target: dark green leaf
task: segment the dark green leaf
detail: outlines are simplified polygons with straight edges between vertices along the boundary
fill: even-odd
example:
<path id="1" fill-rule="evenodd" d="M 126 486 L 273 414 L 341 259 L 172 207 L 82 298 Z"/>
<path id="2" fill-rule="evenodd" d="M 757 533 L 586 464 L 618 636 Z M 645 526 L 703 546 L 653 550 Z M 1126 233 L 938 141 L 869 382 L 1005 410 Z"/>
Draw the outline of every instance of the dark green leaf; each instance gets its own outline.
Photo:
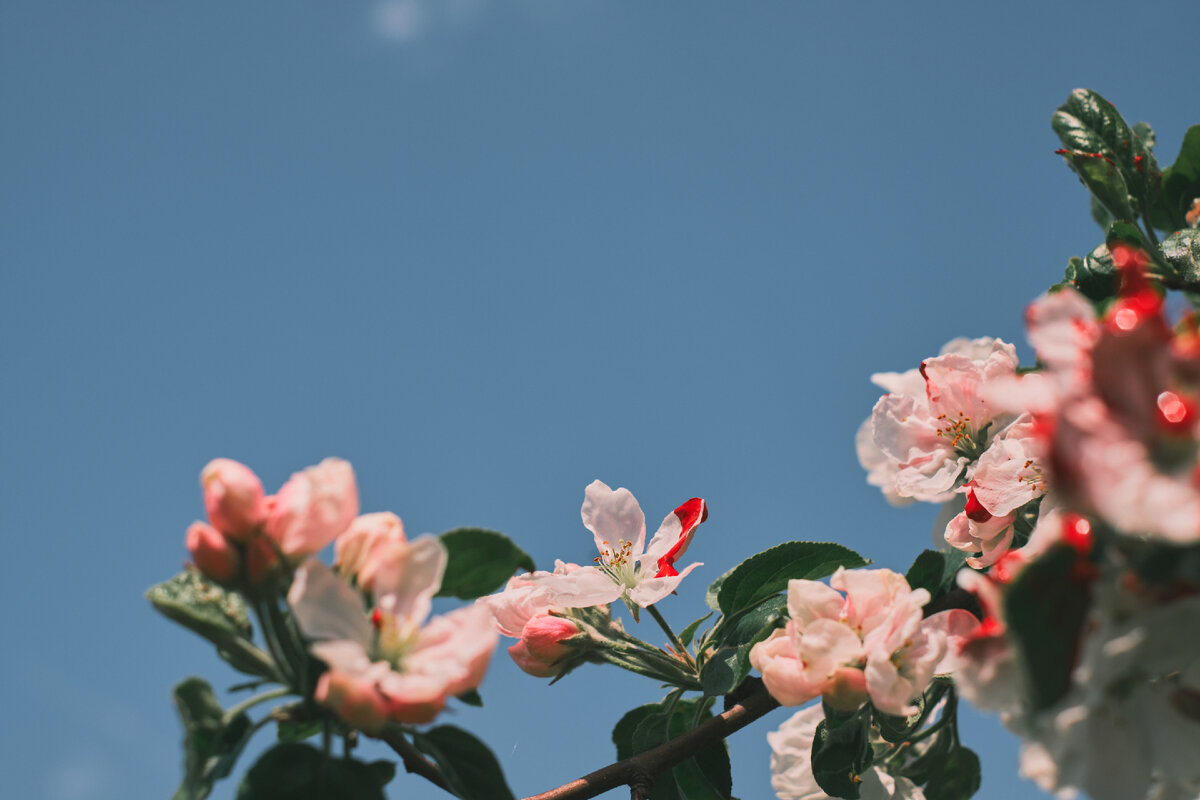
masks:
<path id="1" fill-rule="evenodd" d="M 1145 249 L 1146 245 L 1140 229 L 1133 223 L 1121 220 L 1115 220 L 1109 227 L 1106 232 L 1105 246 L 1111 251 L 1118 244 L 1123 244 L 1139 248 Z"/>
<path id="2" fill-rule="evenodd" d="M 483 707 L 483 701 L 478 691 L 474 689 L 470 689 L 456 696 L 458 700 L 464 703 L 464 704 L 476 707 Z"/>
<path id="3" fill-rule="evenodd" d="M 670 738 L 669 717 L 660 706 L 660 710 L 651 711 L 638 722 L 632 737 L 632 747 L 635 754 L 645 752 L 666 743 Z M 688 800 L 681 793 L 675 779 L 673 771 L 656 775 L 649 800 Z"/>
<path id="4" fill-rule="evenodd" d="M 776 595 L 764 599 L 756 606 L 724 620 L 713 640 L 718 649 L 704 661 L 701 671 L 701 682 L 706 696 L 716 696 L 726 694 L 738 685 L 750 671 L 749 652 L 755 644 L 767 638 L 783 619 L 786 608 L 786 597 Z"/>
<path id="5" fill-rule="evenodd" d="M 684 701 L 677 704 L 670 719 L 665 712 L 669 705 L 665 703 L 648 704 L 634 709 L 624 715 L 614 728 L 612 737 L 617 749 L 617 759 L 622 760 L 654 748 L 687 732 L 697 718 L 700 723 L 712 717 L 707 709 L 697 716 L 697 701 Z M 652 800 L 726 800 L 730 797 L 731 785 L 729 757 L 724 742 L 718 742 L 677 766 L 668 774 L 660 776 L 655 782 L 651 796 Z"/>
<path id="6" fill-rule="evenodd" d="M 912 589 L 923 588 L 929 591 L 931 596 L 936 595 L 941 586 L 946 564 L 946 555 L 940 552 L 931 550 L 924 550 L 914 561 L 905 575 L 906 580 Z"/>
<path id="7" fill-rule="evenodd" d="M 1091 214 L 1094 221 L 1100 226 L 1102 230 L 1107 231 L 1114 219 L 1102 203 L 1093 196 L 1091 199 Z"/>
<path id="8" fill-rule="evenodd" d="M 977 792 L 981 784 L 981 768 L 979 759 L 975 753 L 969 749 L 961 746 L 951 752 L 940 770 L 933 775 L 924 789 L 925 800 L 968 800 Z"/>
<path id="9" fill-rule="evenodd" d="M 1152 150 L 1156 145 L 1156 135 L 1149 123 L 1143 122 L 1134 123 L 1131 129 L 1147 150 Z"/>
<path id="10" fill-rule="evenodd" d="M 1192 207 L 1193 201 L 1200 196 L 1200 125 L 1194 125 L 1185 133 L 1180 152 L 1174 164 L 1163 171 L 1159 198 L 1152 208 L 1150 218 L 1154 227 L 1167 231 L 1175 231 L 1186 227 L 1185 213 Z"/>
<path id="11" fill-rule="evenodd" d="M 617 751 L 617 760 L 622 760 L 632 757 L 639 752 L 634 747 L 634 734 L 641 722 L 651 715 L 659 712 L 662 708 L 661 704 L 654 703 L 637 707 L 624 714 L 614 728 L 612 734 L 612 739 Z"/>
<path id="12" fill-rule="evenodd" d="M 690 645 L 691 641 L 701 624 L 711 617 L 714 612 L 710 612 L 702 617 L 688 624 L 679 635 L 680 640 L 685 646 Z"/>
<path id="13" fill-rule="evenodd" d="M 306 744 L 290 742 L 276 745 L 262 755 L 246 774 L 238 790 L 237 800 L 385 800 L 383 788 L 396 771 L 385 762 L 365 763 L 352 759 L 326 757 L 320 750 Z"/>
<path id="14" fill-rule="evenodd" d="M 145 594 L 156 610 L 216 645 L 220 655 L 236 668 L 245 673 L 273 679 L 277 677 L 272 660 L 251 642 L 252 628 L 249 621 L 247 606 L 239 594 L 228 591 L 206 580 L 195 570 L 185 570 L 168 580 L 151 587 Z"/>
<path id="15" fill-rule="evenodd" d="M 413 735 L 413 743 L 437 764 L 446 780 L 457 796 L 465 800 L 513 800 L 513 795 L 508 786 L 499 763 L 487 745 L 466 731 L 454 726 L 444 725 Z"/>
<path id="16" fill-rule="evenodd" d="M 1164 282 L 1172 287 L 1194 292 L 1200 290 L 1200 229 L 1184 228 L 1163 240 L 1161 244 L 1161 252 L 1173 271 L 1172 279 Z"/>
<path id="17" fill-rule="evenodd" d="M 1073 285 L 1094 303 L 1099 303 L 1115 296 L 1120 288 L 1120 275 L 1106 246 L 1102 244 L 1093 250 L 1089 255 L 1082 259 L 1075 257 L 1070 259 L 1064 279 Z"/>
<path id="18" fill-rule="evenodd" d="M 1033 710 L 1038 711 L 1050 707 L 1067 692 L 1075 659 L 1077 643 L 1089 603 L 1086 583 L 1077 577 L 1077 552 L 1069 546 L 1057 545 L 1024 568 L 1006 588 L 1003 599 L 1009 629 L 1027 679 Z"/>
<path id="19" fill-rule="evenodd" d="M 839 544 L 830 543 L 794 541 L 780 544 L 747 559 L 725 575 L 717 593 L 720 610 L 728 616 L 756 605 L 767 597 L 786 590 L 789 581 L 795 579 L 815 580 L 829 576 L 840 566 L 851 568 L 863 566 L 868 562 L 855 552 Z"/>
<path id="20" fill-rule="evenodd" d="M 306 740 L 322 732 L 324 728 L 324 721 L 313 721 L 299 722 L 281 721 L 277 723 L 277 739 L 282 742 L 290 742 Z"/>
<path id="21" fill-rule="evenodd" d="M 860 795 L 860 775 L 870 767 L 872 756 L 870 740 L 869 714 L 855 714 L 836 727 L 828 718 L 821 721 L 817 729 L 812 751 L 812 767 L 815 780 L 826 793 L 834 797 L 856 800 Z"/>
<path id="22" fill-rule="evenodd" d="M 210 792 L 214 782 L 228 774 L 252 732 L 249 718 L 242 712 L 227 721 L 210 685 L 199 677 L 191 677 L 176 685 L 173 694 L 175 704 L 185 731 L 184 754 L 184 780 L 174 795 L 174 800 L 203 800 Z"/>
<path id="23" fill-rule="evenodd" d="M 1114 107 L 1096 92 L 1077 88 L 1053 116 L 1051 124 L 1066 150 L 1064 157 L 1096 197 L 1115 218 L 1134 220 L 1141 209 L 1148 209 L 1157 196 L 1159 170 L 1153 154 L 1129 127 Z"/>
<path id="24" fill-rule="evenodd" d="M 534 572 L 534 560 L 507 537 L 497 532 L 478 528 L 458 528 L 442 534 L 440 538 L 447 549 L 449 556 L 441 588 L 437 596 L 442 597 L 452 596 L 462 599 L 474 599 L 497 590 L 519 569 Z"/>

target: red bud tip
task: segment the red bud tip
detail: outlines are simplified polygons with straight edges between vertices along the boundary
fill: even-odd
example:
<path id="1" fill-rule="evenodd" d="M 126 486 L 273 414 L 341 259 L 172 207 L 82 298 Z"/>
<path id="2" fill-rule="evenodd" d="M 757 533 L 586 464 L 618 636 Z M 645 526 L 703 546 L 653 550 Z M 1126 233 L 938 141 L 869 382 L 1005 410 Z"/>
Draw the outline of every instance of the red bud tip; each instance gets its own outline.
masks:
<path id="1" fill-rule="evenodd" d="M 991 519 L 993 515 L 979 502 L 973 489 L 968 491 L 966 503 L 965 512 L 968 518 L 978 523 L 984 523 Z"/>

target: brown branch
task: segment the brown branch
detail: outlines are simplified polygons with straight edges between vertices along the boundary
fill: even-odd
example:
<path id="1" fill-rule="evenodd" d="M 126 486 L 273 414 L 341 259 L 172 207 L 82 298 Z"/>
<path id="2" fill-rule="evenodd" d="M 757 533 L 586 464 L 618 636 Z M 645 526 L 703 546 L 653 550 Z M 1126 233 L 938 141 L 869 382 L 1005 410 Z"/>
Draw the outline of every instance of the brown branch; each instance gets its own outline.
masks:
<path id="1" fill-rule="evenodd" d="M 523 800 L 586 800 L 621 785 L 630 785 L 634 799 L 648 797 L 649 789 L 655 777 L 761 717 L 779 705 L 767 692 L 760 680 L 744 698 L 724 712 L 692 730 L 656 748 L 615 763 L 552 790 L 528 797 Z"/>
<path id="2" fill-rule="evenodd" d="M 416 749 L 403 733 L 396 729 L 385 728 L 379 737 L 390 746 L 400 757 L 407 772 L 418 774 L 437 786 L 453 795 L 454 793 L 449 786 L 437 765 L 428 759 Z"/>

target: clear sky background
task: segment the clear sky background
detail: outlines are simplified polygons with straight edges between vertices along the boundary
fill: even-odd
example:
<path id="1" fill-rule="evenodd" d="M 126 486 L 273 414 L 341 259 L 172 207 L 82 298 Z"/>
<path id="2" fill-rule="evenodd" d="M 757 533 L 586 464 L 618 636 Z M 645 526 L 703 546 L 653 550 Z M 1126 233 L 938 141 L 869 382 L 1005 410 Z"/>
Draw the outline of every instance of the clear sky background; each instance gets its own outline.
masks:
<path id="1" fill-rule="evenodd" d="M 141 592 L 181 567 L 185 527 L 203 514 L 197 472 L 215 455 L 246 461 L 273 491 L 292 471 L 334 454 L 356 465 L 364 510 L 395 510 L 413 535 L 472 523 L 508 532 L 542 564 L 593 557 L 578 514 L 585 484 L 596 478 L 635 492 L 652 526 L 686 497 L 702 495 L 712 509 L 689 554 L 704 563 L 660 609 L 679 627 L 701 613 L 706 583 L 743 558 L 785 539 L 837 540 L 900 572 L 929 541 L 934 508 L 891 509 L 863 480 L 852 437 L 877 397 L 870 372 L 911 368 L 953 336 L 995 335 L 1022 343 L 1022 308 L 1099 240 L 1083 190 L 1057 157 L 1048 117 L 1075 86 L 1091 87 L 1158 132 L 1160 162 L 1173 161 L 1186 126 L 1197 122 L 1197 3 L 601 2 L 594 0 L 373 0 L 369 2 L 77 2 L 6 0 L 0 5 L 0 487 L 5 564 L 0 767 L 7 797 L 85 800 L 168 797 L 181 773 L 180 732 L 168 694 L 189 673 L 226 687 L 238 679 L 201 641 L 154 615 Z M 625 710 L 662 696 L 650 681 L 590 666 L 552 687 L 518 672 L 501 650 L 481 690 L 487 705 L 442 718 L 475 731 L 494 747 L 518 796 L 544 790 L 612 761 L 611 727 Z M 1016 741 L 991 718 L 968 717 L 964 739 L 984 757 L 984 800 L 1036 794 L 1015 776 Z M 770 798 L 765 734 L 787 718 L 781 711 L 732 738 L 735 794 L 747 800 Z M 401 773 L 390 796 L 434 799 L 438 790 Z M 213 797 L 233 798 L 237 781 L 225 781 Z"/>

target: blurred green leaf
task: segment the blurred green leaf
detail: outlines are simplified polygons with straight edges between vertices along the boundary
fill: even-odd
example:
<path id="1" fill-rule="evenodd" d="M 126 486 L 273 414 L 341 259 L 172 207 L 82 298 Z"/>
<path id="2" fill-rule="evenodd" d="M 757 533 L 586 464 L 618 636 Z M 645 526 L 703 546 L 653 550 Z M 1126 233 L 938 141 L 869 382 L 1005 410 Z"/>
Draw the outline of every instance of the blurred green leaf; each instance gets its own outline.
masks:
<path id="1" fill-rule="evenodd" d="M 184 780 L 173 796 L 173 800 L 202 800 L 210 794 L 214 782 L 228 775 L 252 733 L 250 720 L 245 713 L 239 713 L 228 721 L 210 685 L 199 677 L 190 677 L 176 685 L 173 692 L 173 698 L 185 732 L 184 751 Z"/>
<path id="2" fill-rule="evenodd" d="M 245 673 L 271 679 L 278 678 L 273 662 L 268 655 L 253 645 L 251 640 L 252 632 L 247 605 L 239 594 L 229 591 L 207 580 L 195 570 L 185 570 L 170 579 L 149 588 L 144 594 L 156 610 L 216 645 L 219 655 L 237 669 Z"/>
<path id="3" fill-rule="evenodd" d="M 951 751 L 943 763 L 941 769 L 934 773 L 924 788 L 925 800 L 968 800 L 977 792 L 981 784 L 981 766 L 978 756 L 968 748 L 960 746 Z"/>
<path id="4" fill-rule="evenodd" d="M 1157 201 L 1151 209 L 1150 220 L 1154 227 L 1166 231 L 1176 231 L 1186 227 L 1185 215 L 1196 198 L 1200 198 L 1200 125 L 1194 125 L 1188 129 L 1184 136 L 1180 152 L 1174 163 L 1162 173 L 1161 190 Z"/>
<path id="5" fill-rule="evenodd" d="M 443 533 L 440 538 L 447 549 L 449 556 L 441 588 L 437 596 L 442 597 L 452 596 L 462 599 L 474 599 L 500 589 L 519 568 L 531 572 L 536 569 L 532 558 L 503 534 L 485 529 L 463 527 Z"/>
<path id="6" fill-rule="evenodd" d="M 277 739 L 282 742 L 296 742 L 306 740 L 321 733 L 324 728 L 324 721 L 317 720 L 301 722 L 281 721 L 277 722 Z"/>
<path id="7" fill-rule="evenodd" d="M 478 691 L 474 689 L 470 689 L 456 696 L 457 699 L 467 705 L 478 707 L 483 707 L 483 701 Z"/>
<path id="8" fill-rule="evenodd" d="M 852 569 L 869 563 L 852 550 L 836 543 L 793 541 L 781 544 L 750 557 L 718 579 L 717 600 L 721 610 L 727 617 L 756 605 L 767 597 L 785 591 L 790 580 L 797 579 L 815 580 L 829 576 L 840 566 Z"/>
<path id="9" fill-rule="evenodd" d="M 1106 231 L 1113 222 L 1113 217 L 1105 207 L 1095 196 L 1092 196 L 1090 201 L 1091 207 L 1091 214 L 1094 221 L 1099 225 L 1101 229 Z"/>
<path id="10" fill-rule="evenodd" d="M 385 761 L 366 763 L 353 759 L 327 757 L 323 752 L 310 745 L 294 742 L 276 744 L 264 753 L 245 775 L 238 789 L 237 800 L 385 800 L 383 788 L 395 774 L 395 765 Z"/>
<path id="11" fill-rule="evenodd" d="M 1102 303 L 1116 295 L 1120 287 L 1120 275 L 1105 244 L 1101 244 L 1084 258 L 1073 257 L 1069 260 L 1064 279 L 1095 304 Z"/>
<path id="12" fill-rule="evenodd" d="M 464 800 L 513 800 L 513 795 L 507 783 L 499 763 L 487 745 L 468 732 L 454 726 L 443 725 L 412 735 L 414 745 L 437 764 L 445 779 L 456 795 Z"/>
<path id="13" fill-rule="evenodd" d="M 812 766 L 814 778 L 823 791 L 834 797 L 855 800 L 860 797 L 860 776 L 871 766 L 872 756 L 869 715 L 861 712 L 853 715 L 839 723 L 828 718 L 822 720 L 817 729 L 812 751 Z"/>
<path id="14" fill-rule="evenodd" d="M 717 696 L 727 694 L 745 679 L 750 670 L 749 653 L 754 645 L 767 638 L 783 619 L 786 611 L 786 596 L 776 595 L 764 599 L 756 606 L 725 620 L 711 643 L 718 648 L 704 660 L 700 675 L 701 682 L 705 696 Z"/>
<path id="15" fill-rule="evenodd" d="M 1078 554 L 1071 547 L 1059 544 L 1051 548 L 1024 568 L 1013 581 L 1005 587 L 1003 602 L 1009 630 L 1026 677 L 1032 707 L 1036 711 L 1048 708 L 1064 695 L 1069 687 L 1078 641 L 1090 600 L 1086 581 L 1077 577 Z"/>

